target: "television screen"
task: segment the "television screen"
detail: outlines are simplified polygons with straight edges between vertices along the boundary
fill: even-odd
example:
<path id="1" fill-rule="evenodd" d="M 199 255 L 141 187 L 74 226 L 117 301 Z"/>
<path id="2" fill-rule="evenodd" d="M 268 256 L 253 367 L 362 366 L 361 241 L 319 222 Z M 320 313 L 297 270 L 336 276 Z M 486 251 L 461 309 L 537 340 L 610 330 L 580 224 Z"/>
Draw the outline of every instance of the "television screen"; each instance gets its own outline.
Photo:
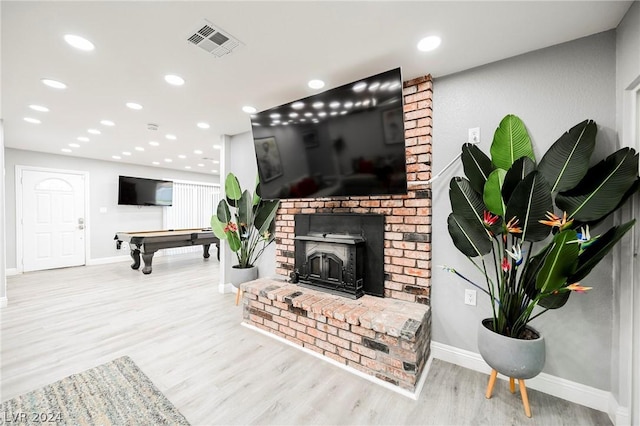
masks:
<path id="1" fill-rule="evenodd" d="M 163 206 L 172 206 L 173 185 L 173 181 L 168 181 L 133 177 L 123 176 L 119 176 L 119 180 L 118 205 Z"/>
<path id="2" fill-rule="evenodd" d="M 252 132 L 263 198 L 302 198 L 368 195 L 403 194 L 407 192 L 401 68 L 392 70 L 353 82 L 321 93 L 260 112 L 251 116 Z"/>

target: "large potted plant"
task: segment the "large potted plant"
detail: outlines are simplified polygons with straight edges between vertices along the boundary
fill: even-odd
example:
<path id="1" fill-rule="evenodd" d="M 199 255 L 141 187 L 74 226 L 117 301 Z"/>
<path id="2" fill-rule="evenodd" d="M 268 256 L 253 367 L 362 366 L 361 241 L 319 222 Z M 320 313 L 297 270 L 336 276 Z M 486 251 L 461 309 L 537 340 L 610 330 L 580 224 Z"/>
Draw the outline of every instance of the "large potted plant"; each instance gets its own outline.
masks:
<path id="1" fill-rule="evenodd" d="M 454 244 L 476 267 L 483 282 L 481 286 L 452 267 L 444 268 L 477 287 L 491 299 L 492 316 L 479 324 L 478 343 L 480 354 L 494 370 L 512 378 L 527 379 L 538 374 L 544 366 L 544 341 L 537 331 L 528 326 L 529 322 L 551 309 L 563 307 L 572 292 L 585 292 L 591 288 L 579 284 L 635 223 L 635 219 L 602 232 L 594 229 L 638 190 L 638 154 L 631 148 L 622 148 L 589 168 L 596 141 L 597 124 L 589 119 L 581 122 L 562 135 L 537 163 L 525 125 L 517 116 L 508 115 L 501 122 L 495 133 L 488 158 L 476 145 L 465 144 L 462 149 L 462 159 L 465 177 L 453 177 L 449 192 L 452 210 L 448 218 L 448 229 Z M 524 347 L 517 349 L 504 347 L 514 343 Z"/>
<path id="2" fill-rule="evenodd" d="M 237 264 L 233 266 L 230 280 L 233 285 L 237 287 L 242 283 L 256 279 L 258 272 L 255 263 L 262 254 L 267 246 L 273 242 L 275 237 L 275 220 L 276 212 L 279 206 L 279 200 L 264 200 L 259 196 L 260 184 L 256 182 L 256 189 L 253 194 L 247 190 L 242 191 L 238 179 L 230 172 L 225 179 L 225 199 L 220 200 L 216 214 L 211 217 L 211 226 L 215 235 L 222 240 L 227 240 L 230 249 L 237 256 Z"/>

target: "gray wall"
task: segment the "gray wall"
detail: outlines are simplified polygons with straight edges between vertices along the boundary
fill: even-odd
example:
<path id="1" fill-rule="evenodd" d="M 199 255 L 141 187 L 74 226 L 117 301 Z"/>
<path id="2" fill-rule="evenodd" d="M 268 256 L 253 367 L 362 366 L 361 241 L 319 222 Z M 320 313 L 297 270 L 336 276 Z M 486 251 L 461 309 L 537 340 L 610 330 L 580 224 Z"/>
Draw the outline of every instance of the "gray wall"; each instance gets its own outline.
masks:
<path id="1" fill-rule="evenodd" d="M 0 299 L 6 298 L 6 274 L 7 252 L 4 248 L 6 246 L 6 228 L 5 213 L 6 209 L 4 184 L 5 180 L 4 153 L 4 141 L 3 120 L 0 118 L 0 246 L 4 249 L 0 255 Z"/>
<path id="2" fill-rule="evenodd" d="M 637 224 L 629 235 L 624 238 L 614 251 L 614 282 L 621 283 L 614 293 L 613 341 L 612 350 L 612 391 L 621 407 L 631 407 L 631 379 L 633 370 L 631 362 L 633 339 L 639 340 L 639 330 L 633 330 L 633 313 L 638 305 L 634 308 L 634 288 L 640 288 L 640 271 L 639 260 L 633 256 L 634 248 L 631 243 L 640 230 Z M 616 66 L 616 104 L 617 126 L 620 145 L 633 147 L 638 151 L 640 136 L 635 136 L 633 114 L 637 95 L 631 89 L 637 88 L 640 83 L 640 3 L 635 1 L 616 30 Z M 631 202 L 621 209 L 618 220 L 625 223 L 634 216 Z M 631 424 L 640 424 L 638 414 L 640 407 L 636 407 L 636 418 L 631 419 Z M 636 195 L 636 205 L 640 205 L 638 199 L 640 195 Z M 636 304 L 640 300 L 636 290 Z"/>
<path id="3" fill-rule="evenodd" d="M 606 152 L 613 152 L 616 144 L 615 88 L 616 62 L 615 31 L 609 31 L 434 80 L 433 119 L 433 170 L 437 172 L 460 152 L 460 148 L 467 138 L 467 128 L 481 127 L 481 149 L 488 154 L 493 134 L 500 121 L 506 114 L 513 113 L 523 119 L 531 136 L 538 159 L 563 132 L 586 118 L 594 119 L 599 125 L 598 147 L 593 157 L 599 158 Z M 547 351 L 546 373 L 604 390 L 610 390 L 612 329 L 612 261 L 610 256 L 582 283 L 594 287 L 588 294 L 573 294 L 567 305 L 560 310 L 548 312 L 531 324 L 545 335 Z M 464 305 L 464 289 L 472 287 L 434 265 L 432 275 L 433 341 L 476 352 L 477 326 L 481 319 L 490 316 L 489 300 L 478 293 L 478 307 Z M 448 182 L 451 177 L 463 174 L 461 164 L 457 163 L 433 184 L 433 228 L 432 243 L 433 265 L 449 264 L 480 283 L 481 277 L 466 258 L 453 245 L 447 230 L 446 219 L 451 209 L 448 194 Z"/>
<path id="4" fill-rule="evenodd" d="M 117 206 L 118 175 L 123 175 L 152 178 L 160 178 L 212 183 L 218 183 L 218 176 L 184 172 L 175 170 L 88 159 L 7 148 L 4 150 L 5 158 L 6 177 L 5 186 L 6 193 L 7 255 L 7 268 L 16 268 L 16 216 L 15 166 L 20 165 L 89 172 L 90 192 L 90 204 L 87 225 L 90 241 L 90 260 L 125 255 L 129 255 L 126 251 L 116 249 L 113 238 L 116 231 L 128 231 L 162 229 L 163 225 L 162 207 Z M 106 213 L 99 213 L 102 207 L 107 209 Z"/>

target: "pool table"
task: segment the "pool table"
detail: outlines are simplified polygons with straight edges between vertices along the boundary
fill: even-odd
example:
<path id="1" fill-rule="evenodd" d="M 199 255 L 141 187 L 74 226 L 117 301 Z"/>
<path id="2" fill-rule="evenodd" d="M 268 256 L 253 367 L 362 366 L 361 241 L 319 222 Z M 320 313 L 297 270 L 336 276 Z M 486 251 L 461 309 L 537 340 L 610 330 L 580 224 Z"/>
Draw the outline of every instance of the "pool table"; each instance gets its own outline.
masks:
<path id="1" fill-rule="evenodd" d="M 141 263 L 140 260 L 141 255 L 145 264 L 141 271 L 145 274 L 150 274 L 152 271 L 152 260 L 155 253 L 158 249 L 172 248 L 196 245 L 203 245 L 203 258 L 210 258 L 209 249 L 211 244 L 215 244 L 217 249 L 217 255 L 219 261 L 219 240 L 210 229 L 177 229 L 173 230 L 150 231 L 134 232 L 117 232 L 114 238 L 117 242 L 117 248 L 121 247 L 122 242 L 127 242 L 130 246 L 130 253 L 134 262 L 131 266 L 132 269 L 138 269 Z"/>

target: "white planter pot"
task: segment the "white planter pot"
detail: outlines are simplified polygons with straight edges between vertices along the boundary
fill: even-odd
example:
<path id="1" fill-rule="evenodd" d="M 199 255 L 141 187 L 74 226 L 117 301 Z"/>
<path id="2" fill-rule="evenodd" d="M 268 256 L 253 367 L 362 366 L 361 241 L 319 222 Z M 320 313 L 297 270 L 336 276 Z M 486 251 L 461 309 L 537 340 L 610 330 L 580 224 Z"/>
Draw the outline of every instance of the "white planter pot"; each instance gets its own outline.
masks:
<path id="1" fill-rule="evenodd" d="M 481 322 L 478 332 L 478 348 L 481 355 L 491 368 L 508 377 L 519 379 L 529 379 L 538 375 L 543 369 L 545 362 L 545 344 L 544 337 L 532 327 L 526 327 L 534 332 L 539 338 L 531 340 L 516 339 L 499 334 L 491 330 L 492 319 L 486 319 Z"/>
<path id="2" fill-rule="evenodd" d="M 229 276 L 229 281 L 237 288 L 243 283 L 255 280 L 258 276 L 258 268 L 254 266 L 247 268 L 240 268 L 236 265 L 232 267 Z"/>

